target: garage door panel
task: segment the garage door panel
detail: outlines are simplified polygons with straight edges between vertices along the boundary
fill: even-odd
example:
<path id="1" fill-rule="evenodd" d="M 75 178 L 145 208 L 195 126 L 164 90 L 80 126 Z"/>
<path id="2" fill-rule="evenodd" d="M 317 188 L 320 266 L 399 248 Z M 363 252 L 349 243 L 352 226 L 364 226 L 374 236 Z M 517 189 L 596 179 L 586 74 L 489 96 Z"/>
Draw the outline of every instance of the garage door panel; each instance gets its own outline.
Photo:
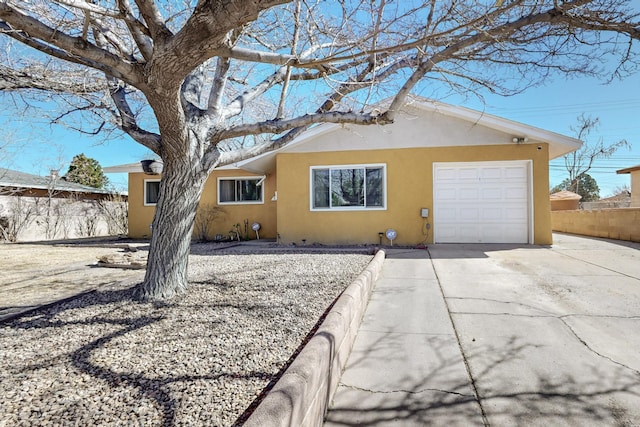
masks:
<path id="1" fill-rule="evenodd" d="M 507 179 L 514 179 L 521 180 L 526 179 L 527 174 L 526 173 L 526 168 L 518 167 L 506 167 L 502 170 L 504 170 L 504 178 Z"/>
<path id="2" fill-rule="evenodd" d="M 482 209 L 482 219 L 486 221 L 502 220 L 503 218 L 503 210 L 500 208 L 490 207 L 486 207 Z"/>
<path id="3" fill-rule="evenodd" d="M 436 180 L 440 182 L 445 183 L 448 181 L 457 181 L 458 176 L 457 173 L 457 169 L 453 168 L 442 167 L 435 172 L 435 176 Z"/>
<path id="4" fill-rule="evenodd" d="M 457 179 L 461 181 L 477 181 L 479 176 L 479 170 L 476 168 L 461 168 L 458 172 L 458 174 Z"/>
<path id="5" fill-rule="evenodd" d="M 482 200 L 493 200 L 497 201 L 502 199 L 503 197 L 503 189 L 500 187 L 491 187 L 487 188 L 482 188 L 481 190 Z"/>
<path id="6" fill-rule="evenodd" d="M 467 209 L 458 209 L 457 212 L 458 213 L 457 218 L 462 221 L 475 221 L 479 219 L 480 217 L 480 210 L 477 208 L 469 208 Z"/>
<path id="7" fill-rule="evenodd" d="M 461 188 L 458 192 L 458 199 L 463 200 L 472 200 L 474 201 L 479 199 L 479 189 L 477 188 Z"/>
<path id="8" fill-rule="evenodd" d="M 522 186 L 517 187 L 508 187 L 504 188 L 504 198 L 511 200 L 519 200 L 526 201 L 528 198 L 528 193 L 526 187 Z"/>
<path id="9" fill-rule="evenodd" d="M 499 180 L 503 178 L 503 172 L 502 168 L 496 167 L 486 167 L 480 169 L 481 171 L 481 175 L 484 180 Z"/>
<path id="10" fill-rule="evenodd" d="M 436 209 L 436 217 L 441 218 L 442 218 L 444 223 L 449 222 L 451 222 L 452 219 L 456 219 L 457 215 L 457 209 L 454 207 L 441 207 Z"/>
<path id="11" fill-rule="evenodd" d="M 489 162 L 457 163 L 452 165 L 434 164 L 434 221 L 436 242 L 463 243 L 529 243 L 529 202 L 530 198 L 529 167 L 527 161 L 508 161 L 506 162 Z"/>
<path id="12" fill-rule="evenodd" d="M 453 201 L 457 200 L 457 193 L 455 188 L 442 188 L 438 193 L 438 198 L 443 201 Z"/>
<path id="13" fill-rule="evenodd" d="M 522 232 L 520 227 L 516 226 L 496 226 L 487 226 L 482 229 L 481 239 L 485 242 L 514 243 L 522 243 L 522 239 L 527 237 L 527 234 Z M 464 243 L 475 243 L 471 240 Z"/>
<path id="14" fill-rule="evenodd" d="M 456 239 L 457 237 L 457 230 L 455 226 L 447 226 L 446 224 L 442 224 L 444 225 L 441 225 L 438 232 L 441 237 L 444 241 L 451 241 Z"/>
<path id="15" fill-rule="evenodd" d="M 528 217 L 526 208 L 518 207 L 510 208 L 508 207 L 503 210 L 505 220 L 511 220 L 509 221 L 517 220 L 526 223 Z"/>

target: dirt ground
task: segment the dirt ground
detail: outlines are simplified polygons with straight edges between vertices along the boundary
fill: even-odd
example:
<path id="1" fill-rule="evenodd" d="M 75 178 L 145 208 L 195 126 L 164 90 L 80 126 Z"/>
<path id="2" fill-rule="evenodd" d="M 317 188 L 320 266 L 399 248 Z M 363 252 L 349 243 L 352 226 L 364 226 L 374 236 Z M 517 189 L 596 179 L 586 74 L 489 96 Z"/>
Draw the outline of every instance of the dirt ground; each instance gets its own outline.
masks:
<path id="1" fill-rule="evenodd" d="M 34 243 L 0 244 L 0 320 L 11 317 L 18 313 L 84 292 L 105 287 L 127 287 L 143 279 L 145 269 L 106 268 L 98 263 L 100 257 L 109 255 L 122 258 L 131 246 L 140 250 L 131 255 L 143 258 L 146 254 L 146 245 L 142 243 L 133 243 L 116 239 L 93 241 L 79 241 L 58 243 L 44 242 Z"/>

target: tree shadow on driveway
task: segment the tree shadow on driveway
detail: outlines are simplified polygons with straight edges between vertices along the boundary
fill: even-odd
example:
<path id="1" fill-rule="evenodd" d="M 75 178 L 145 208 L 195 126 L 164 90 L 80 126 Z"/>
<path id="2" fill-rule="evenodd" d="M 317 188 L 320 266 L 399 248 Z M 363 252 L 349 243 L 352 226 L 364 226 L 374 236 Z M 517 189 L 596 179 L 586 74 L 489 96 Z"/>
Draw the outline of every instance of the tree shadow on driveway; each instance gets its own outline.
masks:
<path id="1" fill-rule="evenodd" d="M 496 346 L 486 345 L 477 347 L 467 358 L 490 355 L 489 361 L 481 371 L 473 373 L 474 385 L 478 387 L 479 402 L 473 392 L 469 380 L 449 375 L 459 362 L 459 358 L 450 354 L 444 337 L 428 337 L 433 352 L 428 369 L 417 377 L 414 372 L 411 378 L 393 378 L 393 364 L 406 362 L 400 350 L 403 344 L 387 334 L 372 342 L 366 352 L 351 360 L 352 370 L 367 364 L 379 365 L 379 372 L 375 377 L 366 379 L 366 385 L 357 384 L 344 377 L 337 392 L 340 404 L 331 408 L 326 419 L 326 426 L 375 426 L 398 425 L 407 426 L 446 425 L 532 425 L 543 426 L 574 425 L 633 426 L 637 421 L 618 402 L 637 402 L 640 397 L 640 383 L 638 377 L 621 370 L 612 375 L 610 371 L 602 371 L 595 365 L 588 380 L 567 374 L 556 378 L 540 374 L 534 383 L 514 383 L 509 387 L 491 382 L 492 378 L 531 349 L 531 345 L 522 343 L 515 337 L 510 337 L 505 345 Z M 386 359 L 380 361 L 380 353 L 387 354 Z M 397 356 L 389 356 L 395 349 Z"/>

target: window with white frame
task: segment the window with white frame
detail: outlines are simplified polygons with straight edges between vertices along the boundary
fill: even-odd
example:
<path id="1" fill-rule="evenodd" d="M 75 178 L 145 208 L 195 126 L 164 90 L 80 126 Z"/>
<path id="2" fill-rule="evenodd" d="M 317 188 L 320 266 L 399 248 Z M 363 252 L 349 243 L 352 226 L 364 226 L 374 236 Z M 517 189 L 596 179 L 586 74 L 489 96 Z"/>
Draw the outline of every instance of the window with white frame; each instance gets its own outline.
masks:
<path id="1" fill-rule="evenodd" d="M 311 210 L 340 210 L 363 209 L 386 209 L 386 165 L 380 164 L 378 165 L 359 165 L 316 167 L 311 167 Z"/>
<path id="2" fill-rule="evenodd" d="M 160 189 L 160 180 L 144 180 L 144 206 L 155 206 L 158 201 Z"/>
<path id="3" fill-rule="evenodd" d="M 236 177 L 232 178 L 218 178 L 218 204 L 263 203 L 263 184 L 265 177 Z"/>

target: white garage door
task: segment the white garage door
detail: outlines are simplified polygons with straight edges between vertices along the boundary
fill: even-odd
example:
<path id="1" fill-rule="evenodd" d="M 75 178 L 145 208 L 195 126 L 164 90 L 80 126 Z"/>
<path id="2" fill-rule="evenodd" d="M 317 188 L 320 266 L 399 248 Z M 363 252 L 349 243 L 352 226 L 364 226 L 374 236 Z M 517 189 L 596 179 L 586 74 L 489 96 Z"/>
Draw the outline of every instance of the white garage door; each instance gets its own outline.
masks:
<path id="1" fill-rule="evenodd" d="M 434 163 L 434 236 L 436 243 L 530 243 L 531 225 L 530 203 L 531 197 L 530 173 L 531 167 L 529 161 L 503 161 L 496 162 Z"/>

